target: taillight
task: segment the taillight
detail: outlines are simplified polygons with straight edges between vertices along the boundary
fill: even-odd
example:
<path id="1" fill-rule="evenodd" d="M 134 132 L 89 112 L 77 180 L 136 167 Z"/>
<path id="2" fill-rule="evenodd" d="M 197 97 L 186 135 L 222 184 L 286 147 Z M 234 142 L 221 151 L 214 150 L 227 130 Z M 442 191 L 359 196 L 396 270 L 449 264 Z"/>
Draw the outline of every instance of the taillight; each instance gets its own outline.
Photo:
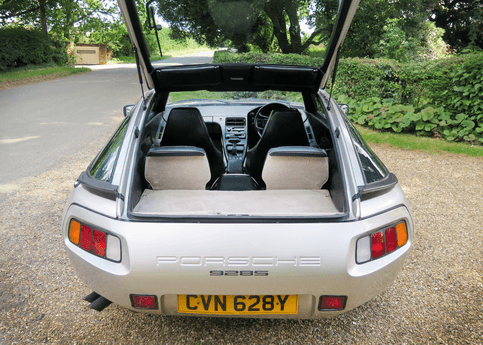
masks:
<path id="1" fill-rule="evenodd" d="M 121 243 L 119 238 L 113 235 L 112 235 L 88 225 L 82 223 L 76 220 L 71 220 L 68 235 L 70 241 L 77 246 L 90 253 L 109 260 L 119 262 L 121 261 Z"/>
<path id="2" fill-rule="evenodd" d="M 371 248 L 372 258 L 377 258 L 385 254 L 385 250 L 384 236 L 383 232 L 379 231 L 371 235 Z"/>
<path id="3" fill-rule="evenodd" d="M 330 310 L 342 310 L 344 309 L 346 304 L 347 298 L 346 296 L 320 296 L 318 309 L 319 311 Z"/>
<path id="4" fill-rule="evenodd" d="M 131 294 L 130 296 L 132 304 L 133 307 L 139 309 L 158 309 L 157 298 L 155 295 L 139 295 Z"/>
<path id="5" fill-rule="evenodd" d="M 389 253 L 397 249 L 398 244 L 397 243 L 396 227 L 392 227 L 390 228 L 385 230 L 386 248 L 387 252 Z"/>
<path id="6" fill-rule="evenodd" d="M 397 236 L 398 246 L 400 247 L 404 245 L 407 241 L 408 239 L 408 235 L 405 223 L 401 223 L 397 225 L 396 226 Z"/>
<path id="7" fill-rule="evenodd" d="M 356 263 L 361 264 L 379 258 L 398 249 L 407 243 L 408 237 L 407 227 L 405 222 L 402 222 L 374 232 L 358 239 L 356 243 Z"/>
<path id="8" fill-rule="evenodd" d="M 98 230 L 94 230 L 92 240 L 92 250 L 93 254 L 104 257 L 106 254 L 106 235 L 105 233 Z"/>
<path id="9" fill-rule="evenodd" d="M 80 230 L 81 226 L 80 223 L 74 220 L 72 220 L 70 224 L 69 233 L 69 238 L 71 242 L 77 245 L 79 245 L 80 237 Z"/>
<path id="10" fill-rule="evenodd" d="M 81 226 L 80 239 L 80 244 L 79 242 L 80 247 L 87 251 L 90 251 L 91 247 L 92 239 L 92 229 L 87 226 L 83 225 Z"/>

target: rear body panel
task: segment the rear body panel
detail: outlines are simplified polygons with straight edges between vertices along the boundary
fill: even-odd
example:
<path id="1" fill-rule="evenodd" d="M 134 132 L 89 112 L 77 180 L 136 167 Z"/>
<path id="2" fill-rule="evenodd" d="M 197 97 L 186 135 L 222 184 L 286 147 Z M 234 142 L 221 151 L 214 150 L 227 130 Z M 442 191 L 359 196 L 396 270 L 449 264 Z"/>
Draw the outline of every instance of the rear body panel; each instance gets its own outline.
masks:
<path id="1" fill-rule="evenodd" d="M 338 311 L 320 312 L 315 309 L 320 295 L 343 295 L 348 297 L 345 312 L 369 300 L 386 289 L 400 271 L 413 239 L 413 228 L 409 211 L 403 206 L 361 221 L 335 223 L 237 224 L 128 222 L 109 218 L 77 205 L 71 205 L 66 211 L 63 224 L 65 243 L 72 263 L 78 274 L 92 289 L 120 306 L 132 309 L 130 294 L 157 295 L 159 308 L 148 312 L 172 315 L 177 315 L 177 294 L 207 295 L 299 295 L 299 312 L 295 315 L 260 315 L 256 317 L 313 318 L 336 316 Z M 405 246 L 381 259 L 360 265 L 355 263 L 355 242 L 360 236 L 394 223 L 404 219 L 408 225 L 409 241 Z M 86 252 L 69 242 L 66 232 L 71 219 L 86 222 L 121 238 L 122 252 L 122 263 L 110 262 Z M 227 270 L 230 275 L 234 272 L 253 271 L 253 276 L 227 276 Z M 210 271 L 223 271 L 223 275 L 211 276 Z M 268 275 L 257 276 L 254 272 L 267 272 Z"/>

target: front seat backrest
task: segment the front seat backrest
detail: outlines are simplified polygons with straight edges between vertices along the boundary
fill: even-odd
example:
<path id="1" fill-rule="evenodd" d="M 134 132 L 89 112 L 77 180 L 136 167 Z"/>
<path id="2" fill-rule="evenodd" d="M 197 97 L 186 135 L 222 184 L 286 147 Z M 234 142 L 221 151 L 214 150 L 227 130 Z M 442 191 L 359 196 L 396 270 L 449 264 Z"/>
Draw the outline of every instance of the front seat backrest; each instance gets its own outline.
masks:
<path id="1" fill-rule="evenodd" d="M 178 189 L 187 190 L 204 190 L 211 176 L 207 157 L 204 150 L 198 147 L 184 146 L 164 146 L 162 147 L 154 147 L 149 150 L 146 156 L 145 173 L 145 178 L 150 184 L 154 190 L 174 190 Z"/>
<path id="2" fill-rule="evenodd" d="M 291 147 L 286 146 L 275 148 L 269 150 L 262 172 L 262 178 L 266 185 L 266 190 L 279 189 L 303 189 L 320 190 L 327 181 L 329 173 L 328 157 L 326 151 L 322 149 L 308 146 L 305 147 L 301 146 Z"/>
<path id="3" fill-rule="evenodd" d="M 281 109 L 273 111 L 268 120 L 264 131 L 258 143 L 252 149 L 248 150 L 246 157 L 246 170 L 261 186 L 265 186 L 261 176 L 263 167 L 268 151 L 272 148 L 283 146 L 309 146 L 307 136 L 300 112 L 296 109 Z"/>
<path id="4" fill-rule="evenodd" d="M 209 135 L 207 127 L 202 117 L 200 112 L 197 108 L 187 107 L 180 107 L 171 109 L 168 117 L 160 145 L 163 146 L 192 146 L 202 148 L 206 153 L 210 167 L 211 177 L 208 185 L 211 186 L 217 178 L 219 178 L 224 172 L 224 168 L 223 155 L 215 146 Z"/>

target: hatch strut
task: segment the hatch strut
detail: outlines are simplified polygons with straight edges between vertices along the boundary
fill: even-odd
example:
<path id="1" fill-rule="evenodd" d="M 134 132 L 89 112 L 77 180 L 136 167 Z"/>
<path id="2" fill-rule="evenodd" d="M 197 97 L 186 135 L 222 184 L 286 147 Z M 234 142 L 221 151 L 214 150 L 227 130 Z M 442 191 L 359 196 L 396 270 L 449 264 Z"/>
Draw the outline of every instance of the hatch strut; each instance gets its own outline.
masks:
<path id="1" fill-rule="evenodd" d="M 143 102 L 143 110 L 147 109 L 146 108 L 146 102 L 144 94 L 143 85 L 143 81 L 140 64 L 139 59 L 139 57 L 137 49 L 135 45 L 133 45 L 133 49 L 135 56 L 136 61 L 137 69 L 139 80 L 141 87 Z"/>
<path id="2" fill-rule="evenodd" d="M 327 109 L 328 110 L 330 111 L 330 104 L 334 85 L 337 72 L 337 71 L 339 60 L 341 50 L 341 46 L 339 46 L 337 53 L 332 75 L 331 87 L 328 104 Z"/>

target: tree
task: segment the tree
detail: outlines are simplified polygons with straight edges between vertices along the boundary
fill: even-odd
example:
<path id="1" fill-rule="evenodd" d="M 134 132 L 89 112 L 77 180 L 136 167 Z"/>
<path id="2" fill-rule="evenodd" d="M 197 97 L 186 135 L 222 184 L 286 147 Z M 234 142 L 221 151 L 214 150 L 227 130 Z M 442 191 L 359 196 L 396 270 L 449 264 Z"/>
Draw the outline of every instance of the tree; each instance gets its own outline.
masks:
<path id="1" fill-rule="evenodd" d="M 420 39 L 422 31 L 427 32 L 427 25 L 425 24 L 429 19 L 432 9 L 436 5 L 436 0 L 423 0 L 419 1 L 407 0 L 396 0 L 392 1 L 382 0 L 367 0 L 361 2 L 357 10 L 345 41 L 343 50 L 344 56 L 359 57 L 367 57 L 374 58 L 380 51 L 379 44 L 384 37 L 396 32 L 400 32 L 403 37 L 408 41 L 418 45 L 426 44 Z"/>
<path id="2" fill-rule="evenodd" d="M 250 50 L 248 44 L 255 45 L 265 52 L 275 46 L 279 48 L 283 53 L 300 53 L 307 49 L 311 44 L 318 44 L 328 40 L 338 7 L 338 0 L 331 0 L 327 1 L 319 0 L 312 1 L 307 0 L 199 0 L 159 0 L 159 13 L 169 24 L 174 38 L 181 38 L 192 37 L 201 44 L 205 43 L 214 47 L 219 46 L 228 40 L 237 48 L 242 51 Z M 312 32 L 302 33 L 300 22 L 304 20 Z"/>
<path id="3" fill-rule="evenodd" d="M 69 40 L 73 39 L 74 31 L 81 31 L 108 21 L 111 16 L 115 21 L 120 19 L 117 4 L 112 1 L 88 0 L 0 0 L 0 18 L 3 24 L 13 22 L 24 26 L 28 25 L 37 28 L 41 28 L 45 33 L 50 32 L 59 38 Z"/>
<path id="4" fill-rule="evenodd" d="M 46 14 L 46 0 L 2 0 L 0 3 L 0 18 L 2 21 L 4 23 L 14 18 L 28 18 L 27 21 L 30 21 L 32 17 L 37 16 L 40 18 L 40 27 L 43 32 L 47 33 Z"/>
<path id="5" fill-rule="evenodd" d="M 457 50 L 464 48 L 470 45 L 483 48 L 483 3 L 479 0 L 465 0 L 461 1 L 449 0 L 441 0 L 437 6 L 435 6 L 432 12 L 432 19 L 437 26 L 445 29 L 444 40 L 453 48 Z"/>

